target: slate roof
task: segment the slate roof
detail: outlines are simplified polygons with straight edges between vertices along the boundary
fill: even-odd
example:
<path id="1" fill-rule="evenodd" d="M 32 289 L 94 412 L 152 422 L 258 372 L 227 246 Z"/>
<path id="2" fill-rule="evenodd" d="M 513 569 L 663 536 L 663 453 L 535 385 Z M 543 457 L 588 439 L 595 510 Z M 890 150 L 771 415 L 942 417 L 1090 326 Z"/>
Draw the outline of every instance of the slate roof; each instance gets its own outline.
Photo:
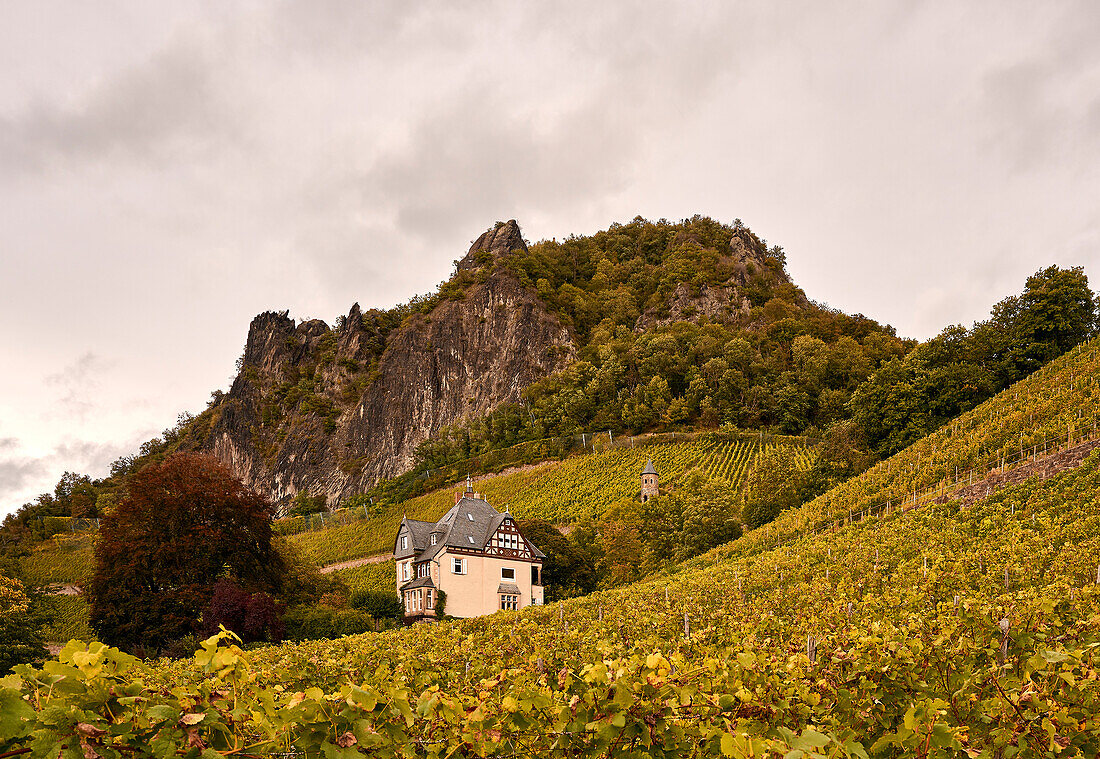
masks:
<path id="1" fill-rule="evenodd" d="M 649 459 L 645 467 L 642 472 L 643 475 L 649 474 L 658 475 L 653 464 L 652 459 Z"/>
<path id="2" fill-rule="evenodd" d="M 513 583 L 507 583 L 501 582 L 498 587 L 497 593 L 520 595 L 520 590 L 517 584 Z"/>
<path id="3" fill-rule="evenodd" d="M 434 588 L 434 583 L 430 577 L 422 577 L 410 581 L 404 584 L 400 588 L 401 591 L 423 587 Z"/>
<path id="4" fill-rule="evenodd" d="M 408 528 L 411 539 L 411 545 L 408 549 L 400 550 L 395 537 L 394 554 L 396 558 L 404 558 L 424 550 L 430 545 L 430 535 L 436 523 L 403 518 L 402 525 Z"/>
<path id="5" fill-rule="evenodd" d="M 486 500 L 464 496 L 436 523 L 405 519 L 402 523 L 408 525 L 417 554 L 416 561 L 424 561 L 434 557 L 448 546 L 469 549 L 482 550 L 509 514 L 497 512 Z M 544 559 L 546 555 L 527 540 L 528 546 L 537 558 Z M 432 532 L 438 535 L 436 546 L 429 545 Z M 395 558 L 405 558 L 409 553 L 395 550 Z"/>

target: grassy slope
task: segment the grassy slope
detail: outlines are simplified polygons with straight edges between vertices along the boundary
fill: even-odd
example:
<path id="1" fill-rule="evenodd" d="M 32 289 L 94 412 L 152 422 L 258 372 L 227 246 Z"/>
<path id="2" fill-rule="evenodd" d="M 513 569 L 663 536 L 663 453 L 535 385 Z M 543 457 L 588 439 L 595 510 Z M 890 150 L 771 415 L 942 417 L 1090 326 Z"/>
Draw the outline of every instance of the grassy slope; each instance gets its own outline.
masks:
<path id="1" fill-rule="evenodd" d="M 481 479 L 474 488 L 498 508 L 508 507 L 518 518 L 539 518 L 557 522 L 566 522 L 599 515 L 615 501 L 638 497 L 640 471 L 651 456 L 661 476 L 663 487 L 673 484 L 689 470 L 700 467 L 711 476 L 737 487 L 741 482 L 760 447 L 753 443 L 716 441 L 705 436 L 691 442 L 651 444 L 632 448 L 616 448 L 598 453 L 535 465 L 523 470 Z M 290 536 L 294 543 L 308 559 L 318 564 L 331 563 L 392 550 L 393 537 L 403 514 L 414 519 L 434 520 L 442 516 L 452 504 L 456 486 L 442 489 L 390 507 L 374 518 Z M 811 454 L 807 449 L 792 447 L 792 453 L 807 465 Z"/>
<path id="2" fill-rule="evenodd" d="M 267 649 L 252 656 L 251 663 L 288 692 L 311 685 L 331 690 L 350 679 L 384 687 L 402 683 L 416 695 L 434 686 L 444 698 L 511 732 L 507 751 L 547 751 L 561 729 L 568 729 L 576 747 L 596 748 L 602 724 L 617 712 L 625 718 L 624 732 L 645 743 L 677 741 L 677 730 L 701 723 L 706 729 L 686 742 L 698 756 L 717 753 L 721 734 L 767 736 L 791 745 L 798 740 L 777 730 L 777 723 L 797 733 L 811 728 L 839 745 L 857 740 L 880 756 L 927 755 L 929 747 L 943 749 L 938 755 L 1006 756 L 1022 748 L 1025 755 L 1095 756 L 1100 749 L 1100 676 L 1092 649 L 1100 645 L 1100 588 L 1094 582 L 1100 555 L 1100 452 L 1083 465 L 1044 482 L 1032 478 L 968 507 L 920 508 L 799 536 L 799 528 L 837 510 L 911 492 L 914 485 L 934 485 L 946 466 L 974 460 L 979 452 L 1019 445 L 1019 424 L 1056 432 L 1080 412 L 1092 414 L 1097 343 L 981 406 L 954 425 L 783 518 L 774 530 L 756 530 L 667 576 L 555 605 L 432 627 Z M 409 732 L 424 735 L 434 723 L 436 740 L 457 746 L 461 735 L 434 712 L 419 712 Z M 385 707 L 365 716 L 376 724 L 403 724 Z M 159 673 L 175 682 L 195 677 L 185 665 Z M 615 707 L 620 687 L 629 694 L 629 712 Z M 771 548 L 775 532 L 789 539 Z M 816 661 L 805 654 L 812 639 Z M 649 731 L 653 718 L 666 728 Z"/>

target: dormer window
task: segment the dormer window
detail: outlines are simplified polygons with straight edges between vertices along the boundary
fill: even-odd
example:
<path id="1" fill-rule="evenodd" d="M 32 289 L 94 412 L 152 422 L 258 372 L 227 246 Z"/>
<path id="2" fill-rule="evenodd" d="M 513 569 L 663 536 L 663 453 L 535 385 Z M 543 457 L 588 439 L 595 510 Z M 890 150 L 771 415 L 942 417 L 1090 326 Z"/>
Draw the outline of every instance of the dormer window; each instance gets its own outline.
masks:
<path id="1" fill-rule="evenodd" d="M 472 515 L 472 513 L 467 513 L 468 520 L 472 522 L 474 519 Z"/>
<path id="2" fill-rule="evenodd" d="M 438 537 L 435 533 L 430 536 L 430 544 L 434 546 L 438 543 L 437 542 Z"/>
<path id="3" fill-rule="evenodd" d="M 474 540 L 473 536 L 468 536 L 468 541 L 469 539 L 470 544 L 475 544 L 475 540 Z"/>
<path id="4" fill-rule="evenodd" d="M 408 537 L 403 535 L 401 538 L 401 549 L 404 550 L 408 548 Z"/>

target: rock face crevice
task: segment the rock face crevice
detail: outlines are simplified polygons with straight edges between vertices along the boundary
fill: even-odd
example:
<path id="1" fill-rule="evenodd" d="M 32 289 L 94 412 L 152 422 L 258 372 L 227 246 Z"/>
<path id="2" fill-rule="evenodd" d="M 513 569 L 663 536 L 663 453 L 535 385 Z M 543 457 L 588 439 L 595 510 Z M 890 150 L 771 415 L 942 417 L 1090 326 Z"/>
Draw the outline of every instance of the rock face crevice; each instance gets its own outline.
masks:
<path id="1" fill-rule="evenodd" d="M 229 466 L 239 478 L 284 505 L 300 491 L 327 496 L 330 507 L 372 486 L 378 479 L 401 474 L 412 466 L 416 447 L 443 427 L 488 412 L 503 402 L 518 401 L 523 388 L 568 364 L 576 354 L 571 334 L 540 300 L 497 263 L 514 251 L 527 251 L 516 221 L 509 221 L 483 233 L 457 265 L 456 277 L 465 282 L 462 293 L 441 300 L 427 313 L 413 313 L 384 333 L 355 306 L 335 330 L 318 319 L 297 324 L 286 312 L 266 312 L 255 317 L 250 327 L 241 368 L 202 447 Z"/>

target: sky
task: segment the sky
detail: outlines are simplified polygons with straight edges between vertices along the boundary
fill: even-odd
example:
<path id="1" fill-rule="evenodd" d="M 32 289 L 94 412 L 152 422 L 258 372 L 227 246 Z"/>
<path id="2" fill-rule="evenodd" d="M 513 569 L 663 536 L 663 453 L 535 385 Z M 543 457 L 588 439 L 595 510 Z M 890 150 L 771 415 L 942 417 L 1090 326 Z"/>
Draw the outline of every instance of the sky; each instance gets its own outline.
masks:
<path id="1" fill-rule="evenodd" d="M 436 288 L 477 235 L 498 220 L 517 219 L 529 241 L 589 233 L 637 216 L 675 220 L 700 213 L 728 223 L 738 217 L 770 243 L 785 247 L 791 276 L 815 300 L 891 324 L 905 337 L 928 338 L 949 324 L 971 324 L 1041 267 L 1081 265 L 1100 281 L 1100 5 L 1080 2 L 583 2 L 200 2 L 0 2 L 0 389 L 0 516 L 50 489 L 66 469 L 103 477 L 112 461 L 173 424 L 180 411 L 200 412 L 214 389 L 227 389 L 252 316 L 269 308 L 331 322 L 352 305 L 387 307 Z"/>

